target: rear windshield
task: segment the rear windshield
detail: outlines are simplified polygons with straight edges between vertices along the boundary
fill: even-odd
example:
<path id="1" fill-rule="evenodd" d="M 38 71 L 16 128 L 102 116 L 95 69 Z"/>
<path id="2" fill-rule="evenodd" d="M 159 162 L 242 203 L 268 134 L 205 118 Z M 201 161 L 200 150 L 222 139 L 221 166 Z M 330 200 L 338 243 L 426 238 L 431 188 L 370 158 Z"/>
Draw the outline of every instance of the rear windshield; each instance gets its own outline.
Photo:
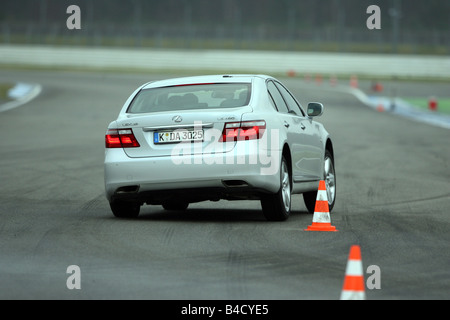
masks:
<path id="1" fill-rule="evenodd" d="M 214 84 L 200 84 L 176 86 L 153 88 L 141 90 L 136 96 L 127 110 L 128 113 L 147 113 L 168 111 L 177 110 L 203 109 L 226 108 L 240 107 L 247 105 L 250 99 L 251 83 L 216 83 Z"/>

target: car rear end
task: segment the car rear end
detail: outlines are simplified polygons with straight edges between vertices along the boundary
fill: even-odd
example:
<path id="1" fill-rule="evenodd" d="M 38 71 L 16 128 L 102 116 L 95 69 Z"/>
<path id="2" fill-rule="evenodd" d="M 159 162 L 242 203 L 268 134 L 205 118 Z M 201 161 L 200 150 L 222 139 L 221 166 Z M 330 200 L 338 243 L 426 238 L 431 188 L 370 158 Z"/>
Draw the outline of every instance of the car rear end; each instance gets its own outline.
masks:
<path id="1" fill-rule="evenodd" d="M 262 175 L 259 160 L 261 150 L 259 143 L 264 135 L 267 124 L 265 119 L 257 116 L 254 110 L 254 103 L 259 103 L 254 77 L 199 77 L 157 82 L 144 86 L 130 97 L 116 121 L 110 124 L 105 136 L 105 182 L 106 194 L 109 201 L 121 200 L 152 204 L 160 204 L 173 198 L 186 197 L 185 201 L 191 202 L 224 198 L 234 199 L 255 197 L 260 192 L 276 192 L 280 185 L 269 175 Z"/>

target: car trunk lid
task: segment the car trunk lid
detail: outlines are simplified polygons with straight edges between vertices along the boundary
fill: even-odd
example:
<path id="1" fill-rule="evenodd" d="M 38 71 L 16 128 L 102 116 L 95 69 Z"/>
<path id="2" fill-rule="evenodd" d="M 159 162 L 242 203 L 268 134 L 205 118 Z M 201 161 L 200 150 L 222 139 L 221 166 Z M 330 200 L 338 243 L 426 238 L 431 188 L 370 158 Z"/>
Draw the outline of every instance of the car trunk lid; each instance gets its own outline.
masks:
<path id="1" fill-rule="evenodd" d="M 117 128 L 131 128 L 133 133 L 140 145 L 138 148 L 124 148 L 127 155 L 133 158 L 172 156 L 202 154 L 224 153 L 233 150 L 236 143 L 235 141 L 221 141 L 222 133 L 224 129 L 225 123 L 234 122 L 240 122 L 243 114 L 252 112 L 252 108 L 248 105 L 243 107 L 233 108 L 214 109 L 214 111 L 206 110 L 187 110 L 172 112 L 161 112 L 149 114 L 128 114 L 121 119 L 117 119 Z"/>

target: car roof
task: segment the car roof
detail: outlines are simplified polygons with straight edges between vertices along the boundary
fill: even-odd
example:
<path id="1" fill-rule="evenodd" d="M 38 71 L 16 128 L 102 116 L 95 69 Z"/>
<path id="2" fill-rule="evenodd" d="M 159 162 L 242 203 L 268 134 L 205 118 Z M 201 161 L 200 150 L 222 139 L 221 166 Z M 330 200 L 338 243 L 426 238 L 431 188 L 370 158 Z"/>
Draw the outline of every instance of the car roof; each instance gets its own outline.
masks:
<path id="1" fill-rule="evenodd" d="M 144 85 L 143 89 L 161 87 L 181 85 L 195 84 L 220 83 L 234 83 L 238 82 L 243 83 L 251 83 L 253 79 L 257 77 L 265 79 L 271 78 L 270 76 L 264 75 L 233 74 L 223 74 L 221 75 L 207 75 L 197 76 L 183 77 L 161 80 L 150 82 Z"/>

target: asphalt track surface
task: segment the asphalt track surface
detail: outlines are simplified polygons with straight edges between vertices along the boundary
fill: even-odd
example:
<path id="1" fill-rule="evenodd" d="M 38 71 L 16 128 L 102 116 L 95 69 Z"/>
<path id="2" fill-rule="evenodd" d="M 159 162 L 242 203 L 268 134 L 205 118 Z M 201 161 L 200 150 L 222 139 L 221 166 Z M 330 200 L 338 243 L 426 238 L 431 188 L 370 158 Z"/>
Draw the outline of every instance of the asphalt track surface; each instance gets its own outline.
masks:
<path id="1" fill-rule="evenodd" d="M 302 230 L 312 223 L 312 215 L 307 213 L 301 195 L 294 196 L 293 214 L 286 222 L 266 222 L 257 201 L 205 202 L 191 205 L 187 212 L 167 212 L 158 206 L 143 207 L 138 219 L 118 219 L 113 217 L 104 195 L 103 172 L 104 138 L 106 126 L 115 117 L 129 94 L 139 85 L 149 80 L 167 78 L 173 75 L 131 75 L 108 73 L 21 71 L 1 71 L 0 82 L 22 81 L 40 83 L 43 89 L 37 98 L 22 107 L 0 113 L 0 299 L 267 299 L 272 300 L 339 299 L 350 246 L 360 244 L 366 280 L 371 274 L 366 273 L 367 266 L 376 265 L 380 268 L 381 289 L 366 290 L 367 299 L 450 299 L 450 211 L 450 131 L 372 110 L 349 94 L 302 88 L 300 79 L 282 79 L 304 105 L 308 101 L 322 101 L 325 105 L 325 114 L 317 120 L 324 123 L 334 140 L 338 193 L 331 221 L 339 232 L 309 232 Z M 69 265 L 79 265 L 81 274 L 81 289 L 69 290 L 66 285 Z"/>

